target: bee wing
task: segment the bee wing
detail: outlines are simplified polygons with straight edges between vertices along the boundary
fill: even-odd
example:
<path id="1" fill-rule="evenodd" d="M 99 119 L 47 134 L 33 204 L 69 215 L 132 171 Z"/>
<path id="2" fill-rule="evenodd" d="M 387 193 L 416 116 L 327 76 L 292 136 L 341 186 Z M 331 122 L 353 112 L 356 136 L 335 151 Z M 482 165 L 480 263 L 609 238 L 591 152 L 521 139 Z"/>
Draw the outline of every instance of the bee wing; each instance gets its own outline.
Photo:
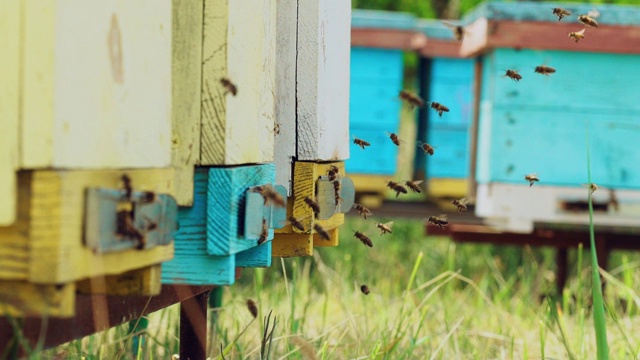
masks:
<path id="1" fill-rule="evenodd" d="M 586 29 L 587 28 L 583 28 L 582 30 L 575 32 L 575 33 L 579 35 L 583 35 L 585 33 Z"/>
<path id="2" fill-rule="evenodd" d="M 390 222 L 388 222 L 382 225 L 389 227 L 390 228 L 391 228 L 394 222 L 392 221 Z"/>
<path id="3" fill-rule="evenodd" d="M 599 17 L 600 15 L 599 11 L 595 8 L 591 10 L 587 13 L 587 16 L 592 18 L 595 19 Z"/>
<path id="4" fill-rule="evenodd" d="M 413 181 L 411 182 L 415 185 L 418 185 L 424 182 L 424 180 L 415 180 L 417 181 Z"/>
<path id="5" fill-rule="evenodd" d="M 447 214 L 441 214 L 437 216 L 439 217 L 438 218 L 442 220 L 447 220 L 448 217 Z"/>
<path id="6" fill-rule="evenodd" d="M 461 204 L 466 205 L 468 202 L 469 201 L 465 198 L 461 198 L 459 201 Z"/>

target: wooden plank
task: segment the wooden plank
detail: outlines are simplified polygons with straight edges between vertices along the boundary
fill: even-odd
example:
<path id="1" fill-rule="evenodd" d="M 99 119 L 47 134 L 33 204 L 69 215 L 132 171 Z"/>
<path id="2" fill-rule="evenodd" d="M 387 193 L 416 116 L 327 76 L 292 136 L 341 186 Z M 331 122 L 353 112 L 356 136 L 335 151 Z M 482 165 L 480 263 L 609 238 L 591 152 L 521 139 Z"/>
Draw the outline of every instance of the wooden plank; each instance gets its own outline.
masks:
<path id="1" fill-rule="evenodd" d="M 351 26 L 354 28 L 371 28 L 388 29 L 411 30 L 415 28 L 416 22 L 416 18 L 414 14 L 404 12 L 375 10 L 353 9 L 351 19 Z"/>
<path id="2" fill-rule="evenodd" d="M 203 76 L 201 157 L 200 161 L 202 165 L 214 165 L 256 163 L 273 161 L 274 145 L 273 133 L 276 114 L 275 104 L 276 52 L 276 11 L 275 0 L 252 0 L 248 2 L 238 2 L 222 0 L 204 0 L 204 25 L 202 63 Z M 238 88 L 235 97 L 226 91 L 220 80 L 225 76 Z"/>
<path id="3" fill-rule="evenodd" d="M 19 83 L 20 65 L 19 58 L 20 36 L 20 17 L 21 5 L 20 1 L 14 0 L 0 2 L 0 36 L 3 40 L 3 50 L 0 54 L 0 117 L 3 123 L 3 129 L 0 135 L 0 198 L 4 200 L 0 205 L 0 226 L 6 226 L 12 224 L 16 219 L 17 206 L 16 191 L 16 172 L 19 156 L 18 150 L 19 128 Z"/>
<path id="4" fill-rule="evenodd" d="M 456 41 L 449 41 L 438 39 L 433 39 L 429 38 L 425 45 L 419 48 L 419 54 L 424 57 L 433 58 L 441 57 L 452 58 L 458 58 L 462 57 L 460 50 L 460 43 Z"/>
<path id="5" fill-rule="evenodd" d="M 0 283 L 0 316 L 20 317 L 29 316 L 54 317 L 69 317 L 74 315 L 75 306 L 75 283 L 41 285 L 23 281 L 12 281 L 2 280 Z"/>
<path id="6" fill-rule="evenodd" d="M 204 0 L 188 1 L 173 0 L 172 37 L 172 109 L 172 164 L 176 169 L 176 200 L 180 206 L 189 206 L 193 204 L 193 168 L 200 160 L 201 103 L 203 16 Z"/>
<path id="7" fill-rule="evenodd" d="M 452 178 L 430 178 L 427 182 L 427 192 L 429 198 L 454 198 L 458 199 L 467 196 L 468 185 L 466 177 L 462 179 Z"/>
<path id="8" fill-rule="evenodd" d="M 390 49 L 398 49 L 408 51 L 414 51 L 423 48 L 428 42 L 426 36 L 413 30 L 382 29 L 368 28 L 351 28 L 351 46 Z"/>
<path id="9" fill-rule="evenodd" d="M 272 243 L 272 255 L 275 257 L 292 257 L 313 256 L 313 235 L 308 234 L 288 233 L 281 233 L 277 232 Z"/>
<path id="10" fill-rule="evenodd" d="M 145 295 L 149 296 L 158 295 L 161 290 L 161 265 L 157 264 L 146 267 L 130 271 L 120 274 L 93 278 L 82 280 L 76 283 L 76 288 L 79 293 L 92 294 L 103 294 L 124 296 L 129 295 Z"/>
<path id="11" fill-rule="evenodd" d="M 251 268 L 258 267 L 270 267 L 272 259 L 272 247 L 274 237 L 273 233 L 268 241 L 260 245 L 238 253 L 235 255 L 236 259 L 236 267 L 247 267 Z M 271 229 L 270 232 L 274 232 Z"/>
<path id="12" fill-rule="evenodd" d="M 297 82 L 297 160 L 330 161 L 347 159 L 349 155 L 349 83 L 345 79 L 349 79 L 350 35 L 351 6 L 349 2 L 332 0 L 300 0 L 298 11 L 298 47 L 297 78 L 306 80 Z"/>
<path id="13" fill-rule="evenodd" d="M 327 247 L 329 246 L 334 247 L 339 245 L 339 228 L 335 228 L 326 231 L 330 234 L 330 239 L 328 240 L 325 239 L 320 236 L 317 233 L 313 235 L 313 246 L 316 247 Z"/>
<path id="14" fill-rule="evenodd" d="M 28 0 L 24 2 L 24 49 L 22 89 L 21 168 L 58 167 L 70 168 L 161 167 L 171 164 L 171 0 L 149 0 L 123 4 L 114 0 L 101 2 Z"/>
<path id="15" fill-rule="evenodd" d="M 277 5 L 277 21 L 276 25 L 277 31 L 276 52 L 277 56 L 276 77 L 276 125 L 274 152 L 274 161 L 276 165 L 276 184 L 284 186 L 290 196 L 292 189 L 293 159 L 296 155 L 296 79 L 297 39 L 298 0 L 278 0 Z"/>

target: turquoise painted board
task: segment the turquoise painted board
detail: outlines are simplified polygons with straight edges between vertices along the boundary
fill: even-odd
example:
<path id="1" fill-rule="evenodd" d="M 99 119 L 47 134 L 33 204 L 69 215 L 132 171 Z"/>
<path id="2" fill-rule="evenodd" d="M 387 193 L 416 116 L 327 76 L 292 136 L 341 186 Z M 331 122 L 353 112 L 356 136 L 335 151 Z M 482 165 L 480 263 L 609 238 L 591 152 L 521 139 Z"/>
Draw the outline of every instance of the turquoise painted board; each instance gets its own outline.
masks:
<path id="1" fill-rule="evenodd" d="M 215 167 L 209 168 L 209 173 L 207 197 L 207 254 L 221 256 L 234 254 L 257 246 L 257 238 L 246 238 L 243 229 L 245 210 L 245 193 L 249 187 L 267 184 L 275 184 L 275 164 L 262 164 L 232 167 Z M 273 239 L 273 232 L 269 232 L 268 242 Z M 262 211 L 256 212 L 256 216 L 262 216 Z"/>
<path id="2" fill-rule="evenodd" d="M 390 130 L 398 127 L 401 108 L 402 105 L 398 97 L 399 92 L 398 87 L 390 86 L 388 82 L 371 78 L 366 80 L 360 79 L 354 79 L 351 85 L 351 93 L 355 98 L 350 99 L 350 125 L 362 127 L 369 127 L 383 130 L 388 129 Z"/>
<path id="3" fill-rule="evenodd" d="M 469 135 L 468 129 L 458 129 L 446 128 L 431 128 L 428 138 L 428 143 L 435 147 L 435 152 L 433 156 L 426 155 L 427 175 L 429 179 L 438 178 L 464 178 L 468 177 L 469 161 L 468 139 Z"/>
<path id="4" fill-rule="evenodd" d="M 258 246 L 235 254 L 236 260 L 236 267 L 270 267 L 272 259 L 272 241 L 268 241 Z M 271 228 L 269 231 L 270 233 L 269 238 L 273 240 L 273 231 Z"/>
<path id="5" fill-rule="evenodd" d="M 345 163 L 346 173 L 351 173 L 380 175 L 394 175 L 396 172 L 396 168 L 398 152 L 398 147 L 392 143 L 388 135 L 383 130 L 372 130 L 365 127 L 356 127 L 352 126 L 350 130 L 350 134 L 371 143 L 371 147 L 367 147 L 363 150 L 357 145 L 351 142 L 350 157 Z M 411 140 L 405 144 L 401 144 L 401 146 L 415 146 Z M 397 125 L 396 128 L 388 130 L 397 133 Z"/>
<path id="6" fill-rule="evenodd" d="M 389 79 L 391 83 L 397 80 L 398 84 L 392 83 L 387 85 L 394 87 L 400 87 L 402 84 L 404 59 L 402 50 L 382 49 L 377 49 L 361 47 L 352 47 L 351 52 L 350 75 L 351 79 L 369 79 L 374 78 Z"/>
<path id="7" fill-rule="evenodd" d="M 354 28 L 376 28 L 387 29 L 410 30 L 414 29 L 416 22 L 415 16 L 409 13 L 396 12 L 372 10 L 353 9 L 352 12 L 352 17 L 351 26 Z"/>

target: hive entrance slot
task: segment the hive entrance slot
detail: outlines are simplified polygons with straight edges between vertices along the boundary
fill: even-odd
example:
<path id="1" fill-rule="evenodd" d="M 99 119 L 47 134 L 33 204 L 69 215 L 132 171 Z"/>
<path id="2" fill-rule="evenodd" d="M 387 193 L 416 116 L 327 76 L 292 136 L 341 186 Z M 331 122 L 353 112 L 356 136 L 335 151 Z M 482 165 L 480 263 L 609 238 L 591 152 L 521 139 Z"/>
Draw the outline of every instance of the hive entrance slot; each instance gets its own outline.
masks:
<path id="1" fill-rule="evenodd" d="M 578 212 L 588 212 L 589 208 L 588 201 L 584 200 L 577 200 L 573 201 L 559 201 L 559 207 L 562 211 L 567 212 L 571 212 L 575 213 Z M 604 213 L 608 212 L 609 204 L 605 202 L 593 202 L 593 209 L 594 213 L 599 212 L 604 212 Z"/>

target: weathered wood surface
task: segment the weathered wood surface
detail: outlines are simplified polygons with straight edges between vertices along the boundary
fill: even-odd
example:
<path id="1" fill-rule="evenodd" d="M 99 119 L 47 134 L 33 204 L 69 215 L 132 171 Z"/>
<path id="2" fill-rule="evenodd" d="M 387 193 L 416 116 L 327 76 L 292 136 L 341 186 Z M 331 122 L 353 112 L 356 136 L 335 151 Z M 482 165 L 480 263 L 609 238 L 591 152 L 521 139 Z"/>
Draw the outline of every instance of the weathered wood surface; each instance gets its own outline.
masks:
<path id="1" fill-rule="evenodd" d="M 28 0 L 21 3 L 22 54 L 21 105 L 20 167 L 29 169 L 47 167 L 81 168 L 163 167 L 171 164 L 171 73 L 172 0 L 150 0 L 121 3 L 115 0 L 98 2 L 74 1 L 40 1 Z"/>
<path id="2" fill-rule="evenodd" d="M 31 316 L 54 317 L 68 317 L 73 316 L 76 294 L 76 290 L 75 283 L 55 284 L 36 284 L 24 281 L 0 280 L 0 316 L 18 317 Z"/>
<path id="3" fill-rule="evenodd" d="M 172 37 L 172 136 L 171 140 L 172 158 L 172 164 L 176 169 L 176 189 L 175 198 L 180 206 L 190 206 L 193 202 L 193 170 L 200 160 L 201 105 L 203 14 L 204 4 L 203 0 L 189 1 L 173 0 Z"/>
<path id="4" fill-rule="evenodd" d="M 161 265 L 157 264 L 146 267 L 125 272 L 121 274 L 104 276 L 81 280 L 76 283 L 76 288 L 79 293 L 90 294 L 101 294 L 127 296 L 128 295 L 145 295 L 149 296 L 158 295 L 161 290 Z"/>
<path id="5" fill-rule="evenodd" d="M 15 221 L 17 208 L 16 197 L 16 176 L 15 172 L 18 164 L 19 132 L 19 70 L 20 66 L 19 53 L 19 25 L 20 0 L 2 1 L 0 5 L 0 36 L 3 48 L 0 54 L 0 116 L 2 127 L 0 134 L 0 199 L 4 199 L 0 204 L 0 226 L 6 226 L 11 224 Z"/>
<path id="6" fill-rule="evenodd" d="M 349 1 L 329 0 L 300 0 L 298 10 L 297 107 L 297 160 L 322 161 L 343 160 L 349 158 L 349 82 L 344 80 L 349 78 L 351 5 Z"/>
<path id="7" fill-rule="evenodd" d="M 224 165 L 269 162 L 274 159 L 274 127 L 276 115 L 275 98 L 276 56 L 276 0 L 254 0 L 248 1 L 204 0 L 204 27 L 202 57 L 202 131 L 200 164 L 205 165 Z M 221 78 L 227 78 L 238 88 L 235 96 L 228 92 L 220 82 Z"/>

